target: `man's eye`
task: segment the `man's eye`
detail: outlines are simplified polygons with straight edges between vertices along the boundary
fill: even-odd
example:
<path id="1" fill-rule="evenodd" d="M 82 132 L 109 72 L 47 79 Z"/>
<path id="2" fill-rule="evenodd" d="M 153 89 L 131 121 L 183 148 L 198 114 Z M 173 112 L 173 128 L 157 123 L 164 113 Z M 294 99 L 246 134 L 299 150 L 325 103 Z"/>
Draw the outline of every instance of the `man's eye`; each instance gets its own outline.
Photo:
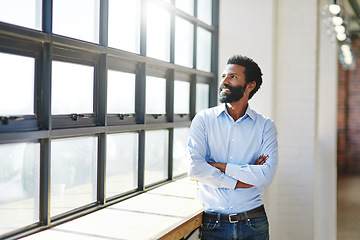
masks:
<path id="1" fill-rule="evenodd" d="M 237 76 L 236 75 L 232 75 L 231 78 L 236 78 Z"/>

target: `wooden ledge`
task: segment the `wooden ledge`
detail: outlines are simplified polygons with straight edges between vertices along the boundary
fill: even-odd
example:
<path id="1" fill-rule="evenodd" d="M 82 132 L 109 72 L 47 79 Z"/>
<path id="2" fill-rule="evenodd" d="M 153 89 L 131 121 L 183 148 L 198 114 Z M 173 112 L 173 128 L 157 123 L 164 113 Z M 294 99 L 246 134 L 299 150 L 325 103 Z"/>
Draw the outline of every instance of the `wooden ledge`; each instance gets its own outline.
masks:
<path id="1" fill-rule="evenodd" d="M 169 240 L 180 239 L 186 236 L 194 230 L 201 226 L 202 222 L 202 218 L 203 212 L 202 210 L 200 213 L 189 219 L 184 220 L 183 223 L 181 223 L 174 225 L 160 233 L 158 238 L 155 239 L 165 240 Z"/>

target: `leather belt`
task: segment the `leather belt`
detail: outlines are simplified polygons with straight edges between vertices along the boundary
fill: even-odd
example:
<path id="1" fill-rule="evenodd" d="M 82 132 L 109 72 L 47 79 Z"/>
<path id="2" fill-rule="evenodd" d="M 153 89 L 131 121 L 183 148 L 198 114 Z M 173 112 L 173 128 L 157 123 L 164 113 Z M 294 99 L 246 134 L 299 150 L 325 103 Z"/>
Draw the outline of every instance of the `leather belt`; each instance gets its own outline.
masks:
<path id="1" fill-rule="evenodd" d="M 220 218 L 220 220 L 229 221 L 230 223 L 234 223 L 245 220 L 246 218 L 249 219 L 257 218 L 266 216 L 266 213 L 263 205 L 260 205 L 262 206 L 256 208 L 249 211 L 236 214 L 230 214 L 228 215 L 224 214 L 220 214 Z M 206 217 L 214 219 L 218 219 L 218 216 L 219 214 L 213 213 L 208 213 L 204 212 L 202 217 Z"/>

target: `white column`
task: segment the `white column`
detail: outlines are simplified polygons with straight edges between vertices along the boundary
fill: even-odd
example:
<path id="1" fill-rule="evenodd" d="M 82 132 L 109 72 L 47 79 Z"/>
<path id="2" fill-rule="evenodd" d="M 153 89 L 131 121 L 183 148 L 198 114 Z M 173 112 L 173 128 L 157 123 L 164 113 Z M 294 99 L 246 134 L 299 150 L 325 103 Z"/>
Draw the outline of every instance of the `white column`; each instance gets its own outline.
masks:
<path id="1" fill-rule="evenodd" d="M 259 112 L 275 120 L 279 134 L 279 164 L 277 174 L 273 183 L 266 191 L 264 198 L 270 222 L 270 229 L 271 239 L 281 240 L 312 239 L 336 239 L 336 95 L 336 67 L 336 44 L 330 41 L 323 28 L 320 12 L 322 5 L 322 1 L 305 0 L 301 1 L 291 0 L 255 0 L 251 1 L 239 0 L 220 0 L 219 55 L 219 73 L 220 75 L 228 58 L 234 54 L 242 54 L 254 59 L 262 69 L 264 82 L 262 87 L 250 102 L 251 106 Z"/>

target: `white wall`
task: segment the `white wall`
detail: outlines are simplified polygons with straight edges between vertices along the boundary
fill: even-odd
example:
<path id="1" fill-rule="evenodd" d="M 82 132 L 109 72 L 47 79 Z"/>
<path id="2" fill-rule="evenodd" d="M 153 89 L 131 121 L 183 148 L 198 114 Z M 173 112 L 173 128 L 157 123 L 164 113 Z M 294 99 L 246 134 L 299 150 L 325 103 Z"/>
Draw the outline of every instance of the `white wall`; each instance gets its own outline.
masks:
<path id="1" fill-rule="evenodd" d="M 272 239 L 280 240 L 313 239 L 336 240 L 336 101 L 336 43 L 331 43 L 323 28 L 320 16 L 322 1 L 305 0 L 301 1 L 293 0 L 220 0 L 219 59 L 219 74 L 222 70 L 227 60 L 231 55 L 239 53 L 252 58 L 262 67 L 264 82 L 263 86 L 249 103 L 256 110 L 274 119 L 278 129 L 279 153 L 279 165 L 275 180 L 264 196 L 271 227 L 270 231 Z"/>

